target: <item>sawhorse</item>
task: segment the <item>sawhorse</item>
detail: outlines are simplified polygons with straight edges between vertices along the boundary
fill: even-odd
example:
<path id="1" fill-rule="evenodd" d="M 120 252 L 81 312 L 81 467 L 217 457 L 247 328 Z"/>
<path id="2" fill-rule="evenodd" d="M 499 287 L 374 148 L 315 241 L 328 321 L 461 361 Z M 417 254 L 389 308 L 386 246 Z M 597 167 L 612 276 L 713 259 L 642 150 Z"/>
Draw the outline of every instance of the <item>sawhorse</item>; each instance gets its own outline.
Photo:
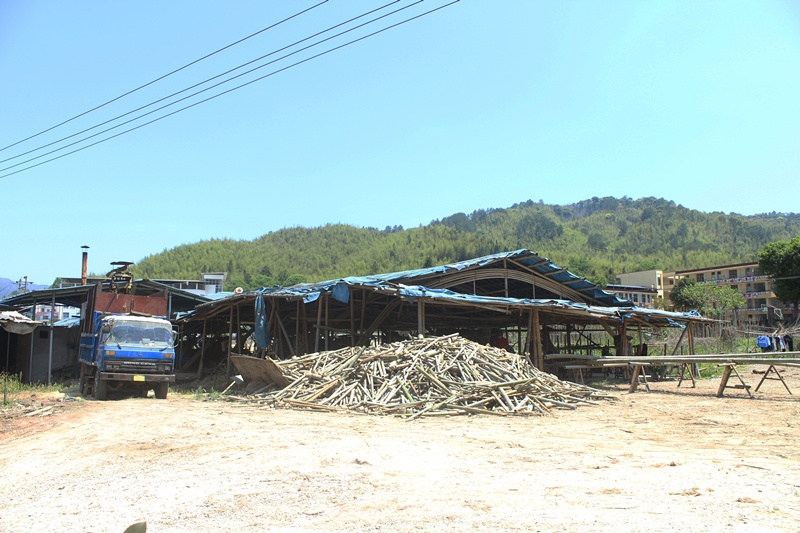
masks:
<path id="1" fill-rule="evenodd" d="M 696 383 L 693 370 L 693 363 L 682 363 L 680 369 L 681 367 L 681 372 L 677 387 L 680 387 L 685 375 L 685 374 L 688 369 L 688 374 L 691 379 L 692 383 L 692 387 L 694 388 L 696 387 Z"/>
<path id="2" fill-rule="evenodd" d="M 716 397 L 722 397 L 725 389 L 727 388 L 744 389 L 752 400 L 753 396 L 750 390 L 750 386 L 746 385 L 736 369 L 735 370 L 736 363 L 726 363 L 718 366 L 724 366 L 725 368 Z M 734 373 L 740 381 L 741 385 L 728 385 L 728 381 L 732 373 Z"/>
<path id="3" fill-rule="evenodd" d="M 783 379 L 781 375 L 777 369 L 774 365 L 770 365 L 765 373 L 762 377 L 755 389 L 756 393 L 758 390 L 762 383 L 767 379 L 773 380 L 778 379 L 782 382 L 784 386 L 791 396 L 792 393 L 788 386 Z M 768 377 L 771 371 L 775 373 L 777 377 Z"/>

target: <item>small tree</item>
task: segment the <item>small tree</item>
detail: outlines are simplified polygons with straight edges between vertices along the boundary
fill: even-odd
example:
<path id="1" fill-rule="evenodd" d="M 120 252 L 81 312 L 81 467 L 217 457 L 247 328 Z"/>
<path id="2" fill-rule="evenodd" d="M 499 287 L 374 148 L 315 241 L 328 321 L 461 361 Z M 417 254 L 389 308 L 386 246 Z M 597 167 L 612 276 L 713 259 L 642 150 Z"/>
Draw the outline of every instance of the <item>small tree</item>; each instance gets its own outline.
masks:
<path id="1" fill-rule="evenodd" d="M 794 315 L 797 316 L 800 299 L 800 237 L 796 237 L 788 241 L 780 241 L 767 244 L 759 254 L 759 266 L 762 272 L 774 278 L 774 291 L 777 297 L 783 301 L 792 302 L 794 309 Z"/>
<path id="2" fill-rule="evenodd" d="M 666 300 L 660 296 L 656 296 L 653 301 L 653 305 L 655 309 L 668 310 L 669 306 Z"/>
<path id="3" fill-rule="evenodd" d="M 679 309 L 697 309 L 701 306 L 702 302 L 694 298 L 687 290 L 697 284 L 696 279 L 685 277 L 678 280 L 675 284 L 674 288 L 670 291 L 669 298 L 672 303 Z"/>
<path id="4" fill-rule="evenodd" d="M 746 301 L 742 294 L 726 285 L 718 285 L 717 284 L 694 284 L 684 290 L 684 296 L 693 301 L 700 304 L 694 307 L 701 312 L 704 316 L 715 318 L 724 318 L 728 312 L 745 306 Z"/>

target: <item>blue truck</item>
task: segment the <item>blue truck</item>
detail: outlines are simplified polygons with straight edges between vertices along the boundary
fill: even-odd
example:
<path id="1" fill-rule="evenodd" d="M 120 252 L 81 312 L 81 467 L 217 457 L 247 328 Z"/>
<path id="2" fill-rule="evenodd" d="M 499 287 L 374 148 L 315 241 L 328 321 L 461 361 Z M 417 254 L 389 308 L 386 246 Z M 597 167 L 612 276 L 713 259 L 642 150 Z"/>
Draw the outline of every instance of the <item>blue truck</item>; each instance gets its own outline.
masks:
<path id="1" fill-rule="evenodd" d="M 81 309 L 81 336 L 79 352 L 81 393 L 85 396 L 93 396 L 99 400 L 106 400 L 111 392 L 119 392 L 144 397 L 153 389 L 156 398 L 166 399 L 170 382 L 174 382 L 174 334 L 171 323 L 167 319 L 167 295 L 145 296 L 102 291 L 100 286 L 95 286 L 89 291 Z"/>

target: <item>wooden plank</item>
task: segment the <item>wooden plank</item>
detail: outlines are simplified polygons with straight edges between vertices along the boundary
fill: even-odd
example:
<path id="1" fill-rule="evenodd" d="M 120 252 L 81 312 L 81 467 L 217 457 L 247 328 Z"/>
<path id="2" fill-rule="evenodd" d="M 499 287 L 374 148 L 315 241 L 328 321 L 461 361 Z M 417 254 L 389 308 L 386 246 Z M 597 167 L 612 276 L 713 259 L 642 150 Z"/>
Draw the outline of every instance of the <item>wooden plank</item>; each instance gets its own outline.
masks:
<path id="1" fill-rule="evenodd" d="M 544 364 L 543 349 L 541 335 L 540 318 L 538 309 L 533 309 L 533 345 L 534 351 L 535 367 L 541 370 L 544 370 Z"/>
<path id="2" fill-rule="evenodd" d="M 263 359 L 241 354 L 231 356 L 233 364 L 238 372 L 248 383 L 260 380 L 266 383 L 274 383 L 277 387 L 282 388 L 288 386 L 290 382 L 284 375 L 281 369 L 272 359 L 268 358 Z"/>

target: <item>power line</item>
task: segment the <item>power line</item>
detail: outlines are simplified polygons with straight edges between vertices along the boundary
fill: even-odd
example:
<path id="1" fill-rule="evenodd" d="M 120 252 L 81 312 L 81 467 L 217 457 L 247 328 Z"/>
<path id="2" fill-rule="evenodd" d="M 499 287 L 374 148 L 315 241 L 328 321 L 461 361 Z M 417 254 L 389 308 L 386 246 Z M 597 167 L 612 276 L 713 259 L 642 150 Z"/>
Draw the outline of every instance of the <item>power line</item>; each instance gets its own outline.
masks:
<path id="1" fill-rule="evenodd" d="M 219 53 L 286 22 L 314 9 L 328 2 L 330 0 L 323 0 L 323 1 L 309 8 L 271 25 L 224 47 L 219 49 L 155 79 L 108 101 L 40 132 L 18 141 L 0 149 L 2 151 L 15 146 L 53 130 L 87 114 L 102 108 L 131 94 L 149 86 Z"/>
<path id="2" fill-rule="evenodd" d="M 111 127 L 73 142 L 21 162 L 1 169 L 0 172 L 4 172 L 11 169 L 25 164 L 58 152 L 86 141 L 118 128 L 136 121 L 147 116 L 192 98 L 198 95 L 208 91 L 263 68 L 299 53 L 341 36 L 345 34 L 373 23 L 377 21 L 419 4 L 425 0 L 418 0 L 413 3 L 389 13 L 376 18 L 372 20 L 349 29 L 333 36 L 327 38 L 283 56 L 279 58 L 249 70 L 206 88 L 184 97 L 130 119 Z M 154 102 L 126 114 L 126 115 L 147 107 L 154 104 Z M 378 10 L 374 10 L 350 20 L 351 21 L 376 11 Z M 116 118 L 105 122 L 104 124 L 115 121 Z M 206 82 L 202 82 L 193 86 L 195 87 L 201 85 Z M 241 67 L 238 67 L 227 72 L 231 72 L 236 70 Z M 212 99 L 210 98 L 197 103 L 201 103 Z M 159 100 L 159 101 L 169 98 L 168 96 Z M 164 116 L 169 116 L 176 113 L 171 113 Z M 88 131 L 95 128 L 93 127 L 84 131 Z M 324 33 L 333 28 L 327 30 L 319 33 Z M 231 91 L 226 91 L 220 94 L 224 94 Z M 284 48 L 284 49 L 295 45 L 294 44 Z M 334 28 L 339 26 L 342 24 L 332 27 Z M 174 94 L 179 94 L 184 90 Z M 153 121 L 146 123 L 149 124 L 155 121 Z M 97 144 L 96 142 L 89 147 Z M 126 130 L 130 132 L 134 130 Z M 392 4 L 387 4 L 385 7 Z M 76 153 L 74 151 L 69 153 Z"/>
<path id="3" fill-rule="evenodd" d="M 0 175 L 0 179 L 37 167 L 78 152 L 139 129 L 186 110 L 257 82 L 289 69 L 384 32 L 443 9 L 459 2 L 461 0 L 454 0 L 446 4 L 409 18 L 348 42 L 269 73 L 265 75 L 179 109 L 129 129 L 87 145 L 27 167 L 6 174 Z M 182 101 L 261 68 L 278 60 L 269 63 L 203 90 L 194 94 L 108 129 L 37 157 L 0 170 L 2 172 L 64 149 L 102 134 Z M 298 52 L 337 37 L 347 32 L 342 33 L 304 48 Z M 357 26 L 361 27 L 374 21 Z M 292 55 L 297 52 L 293 52 L 285 57 Z M 419 0 L 414 5 L 425 0 Z M 383 18 L 387 15 L 378 18 Z"/>
<path id="4" fill-rule="evenodd" d="M 205 84 L 209 82 L 283 51 L 318 36 L 350 23 L 354 21 L 381 10 L 403 0 L 394 0 L 389 3 L 321 31 L 317 33 L 276 50 L 212 77 L 181 90 L 115 117 L 78 132 L 49 143 L 5 159 L 0 160 L 1 164 L 38 151 L 95 129 L 142 110 L 173 97 Z M 16 167 L 61 150 L 108 131 L 115 128 L 109 128 L 97 134 L 67 145 L 57 149 L 8 167 L 0 169 L 0 172 Z M 136 120 L 152 113 L 196 95 L 221 85 L 217 84 L 195 93 L 179 100 L 133 119 Z M 221 83 L 226 83 L 240 77 L 253 72 L 256 68 L 231 78 Z M 387 16 L 422 2 L 423 0 L 418 0 L 417 2 L 388 14 Z M 262 68 L 271 64 L 279 60 L 275 60 L 259 67 L 258 68 Z M 131 122 L 132 121 L 126 121 L 114 127 L 116 128 Z M 279 59 L 280 61 L 293 54 L 289 54 Z M 293 53 L 295 53 L 310 48 L 306 47 Z M 315 46 L 325 41 L 323 40 L 311 46 Z M 334 37 L 340 36 L 347 32 L 343 32 Z M 358 26 L 348 31 L 355 29 L 362 26 Z M 372 22 L 380 19 L 374 19 Z M 167 76 L 162 76 L 162 79 Z M 129 94 L 135 91 L 130 91 Z"/>

